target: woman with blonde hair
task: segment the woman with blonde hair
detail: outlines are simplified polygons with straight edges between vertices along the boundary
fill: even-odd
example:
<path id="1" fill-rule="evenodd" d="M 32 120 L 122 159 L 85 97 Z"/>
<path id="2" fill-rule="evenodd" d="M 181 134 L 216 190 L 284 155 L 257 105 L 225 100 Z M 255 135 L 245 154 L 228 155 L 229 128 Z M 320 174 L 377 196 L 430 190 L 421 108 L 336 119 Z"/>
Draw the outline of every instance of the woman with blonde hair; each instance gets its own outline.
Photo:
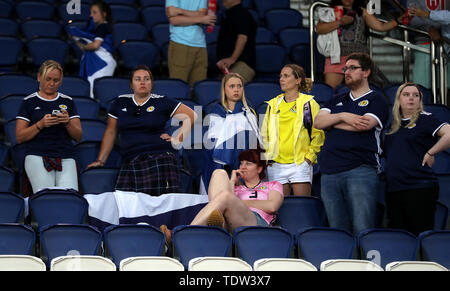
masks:
<path id="1" fill-rule="evenodd" d="M 221 101 L 212 106 L 206 119 L 209 124 L 205 146 L 205 166 L 202 175 L 202 181 L 203 183 L 201 192 L 205 192 L 208 188 L 210 177 L 215 169 L 224 169 L 230 174 L 232 170 L 239 168 L 238 156 L 243 151 L 247 149 L 255 149 L 258 147 L 259 133 L 255 111 L 248 104 L 244 92 L 244 80 L 242 76 L 236 73 L 231 73 L 226 75 L 222 78 L 221 89 Z"/>
<path id="2" fill-rule="evenodd" d="M 24 167 L 34 193 L 44 188 L 55 187 L 71 188 L 78 191 L 78 185 L 76 159 L 76 153 L 72 140 L 80 142 L 82 135 L 82 130 L 79 116 L 72 98 L 57 91 L 62 82 L 63 70 L 60 64 L 52 60 L 47 60 L 41 66 L 37 75 L 39 86 L 38 91 L 24 98 L 22 105 L 16 118 L 16 136 L 17 142 L 26 144 Z"/>
<path id="3" fill-rule="evenodd" d="M 434 163 L 436 154 L 450 148 L 450 125 L 437 119 L 431 114 L 423 110 L 423 97 L 416 83 L 404 83 L 398 88 L 393 108 L 393 120 L 385 139 L 386 175 L 387 183 L 386 198 L 388 221 L 389 227 L 405 229 L 416 235 L 426 230 L 434 229 L 434 215 L 436 202 L 438 198 L 439 188 L 438 181 L 431 167 Z"/>
<path id="4" fill-rule="evenodd" d="M 273 162 L 268 168 L 268 180 L 282 183 L 284 195 L 290 195 L 292 189 L 293 195 L 310 195 L 313 175 L 313 164 L 317 162 L 317 157 L 324 142 L 324 131 L 314 128 L 314 120 L 320 108 L 312 95 L 307 94 L 312 88 L 312 80 L 306 77 L 303 68 L 295 64 L 288 64 L 283 67 L 280 74 L 280 87 L 284 92 L 269 101 L 261 133 L 263 137 L 267 158 Z"/>

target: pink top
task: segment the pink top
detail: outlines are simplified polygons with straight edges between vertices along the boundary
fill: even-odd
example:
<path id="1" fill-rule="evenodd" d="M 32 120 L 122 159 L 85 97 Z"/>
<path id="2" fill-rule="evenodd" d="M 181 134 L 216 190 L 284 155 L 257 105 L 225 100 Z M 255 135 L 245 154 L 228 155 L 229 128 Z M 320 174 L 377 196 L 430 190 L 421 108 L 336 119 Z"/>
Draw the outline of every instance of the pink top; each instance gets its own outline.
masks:
<path id="1" fill-rule="evenodd" d="M 283 197 L 283 188 L 282 184 L 277 181 L 272 181 L 270 182 L 263 182 L 259 184 L 253 188 L 248 188 L 244 185 L 236 186 L 235 189 L 235 195 L 242 200 L 268 200 L 269 195 L 269 191 L 273 190 L 278 192 Z M 257 212 L 270 226 L 275 214 L 270 214 L 265 212 L 260 209 L 250 207 L 250 210 Z"/>

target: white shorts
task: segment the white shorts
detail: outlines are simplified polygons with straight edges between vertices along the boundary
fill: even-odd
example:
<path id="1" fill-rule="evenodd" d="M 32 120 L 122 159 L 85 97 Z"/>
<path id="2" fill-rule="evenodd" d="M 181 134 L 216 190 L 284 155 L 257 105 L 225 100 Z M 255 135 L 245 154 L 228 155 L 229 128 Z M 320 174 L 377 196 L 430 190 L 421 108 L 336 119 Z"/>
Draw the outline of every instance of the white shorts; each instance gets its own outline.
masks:
<path id="1" fill-rule="evenodd" d="M 294 163 L 288 164 L 282 164 L 274 162 L 271 166 L 267 167 L 268 179 L 270 181 L 277 181 L 282 184 L 295 183 L 308 183 L 312 184 L 313 172 L 313 166 L 308 164 L 306 161 L 299 165 Z"/>

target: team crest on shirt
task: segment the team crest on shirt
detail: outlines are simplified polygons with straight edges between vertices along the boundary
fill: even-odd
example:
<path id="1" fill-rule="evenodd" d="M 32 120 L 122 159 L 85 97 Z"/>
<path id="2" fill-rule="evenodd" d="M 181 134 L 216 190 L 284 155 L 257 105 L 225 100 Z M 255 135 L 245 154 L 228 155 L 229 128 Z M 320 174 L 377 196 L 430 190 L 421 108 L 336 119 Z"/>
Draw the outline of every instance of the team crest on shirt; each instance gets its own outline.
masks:
<path id="1" fill-rule="evenodd" d="M 148 112 L 153 112 L 155 110 L 154 106 L 150 106 L 145 110 Z"/>
<path id="2" fill-rule="evenodd" d="M 58 108 L 62 109 L 67 110 L 67 106 L 63 104 L 62 104 L 58 106 L 60 107 Z"/>
<path id="3" fill-rule="evenodd" d="M 262 186 L 257 189 L 259 190 L 264 190 L 268 187 L 266 186 Z"/>
<path id="4" fill-rule="evenodd" d="M 414 128 L 416 125 L 416 123 L 413 123 L 406 126 L 408 127 L 406 128 L 410 129 Z"/>
<path id="5" fill-rule="evenodd" d="M 291 109 L 292 112 L 295 113 L 296 113 L 297 109 L 297 107 L 295 104 Z"/>
<path id="6" fill-rule="evenodd" d="M 363 100 L 359 102 L 358 105 L 358 106 L 363 107 L 367 106 L 369 103 L 369 101 L 367 100 Z"/>

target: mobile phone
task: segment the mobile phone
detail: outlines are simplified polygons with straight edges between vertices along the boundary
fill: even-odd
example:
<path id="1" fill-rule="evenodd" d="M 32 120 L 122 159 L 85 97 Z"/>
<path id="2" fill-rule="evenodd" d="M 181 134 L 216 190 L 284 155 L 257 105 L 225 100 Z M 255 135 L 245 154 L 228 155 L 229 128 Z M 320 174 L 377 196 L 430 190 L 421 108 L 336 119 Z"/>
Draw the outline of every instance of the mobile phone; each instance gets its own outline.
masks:
<path id="1" fill-rule="evenodd" d="M 53 110 L 52 113 L 52 115 L 60 115 L 61 113 L 61 111 L 59 110 Z"/>

